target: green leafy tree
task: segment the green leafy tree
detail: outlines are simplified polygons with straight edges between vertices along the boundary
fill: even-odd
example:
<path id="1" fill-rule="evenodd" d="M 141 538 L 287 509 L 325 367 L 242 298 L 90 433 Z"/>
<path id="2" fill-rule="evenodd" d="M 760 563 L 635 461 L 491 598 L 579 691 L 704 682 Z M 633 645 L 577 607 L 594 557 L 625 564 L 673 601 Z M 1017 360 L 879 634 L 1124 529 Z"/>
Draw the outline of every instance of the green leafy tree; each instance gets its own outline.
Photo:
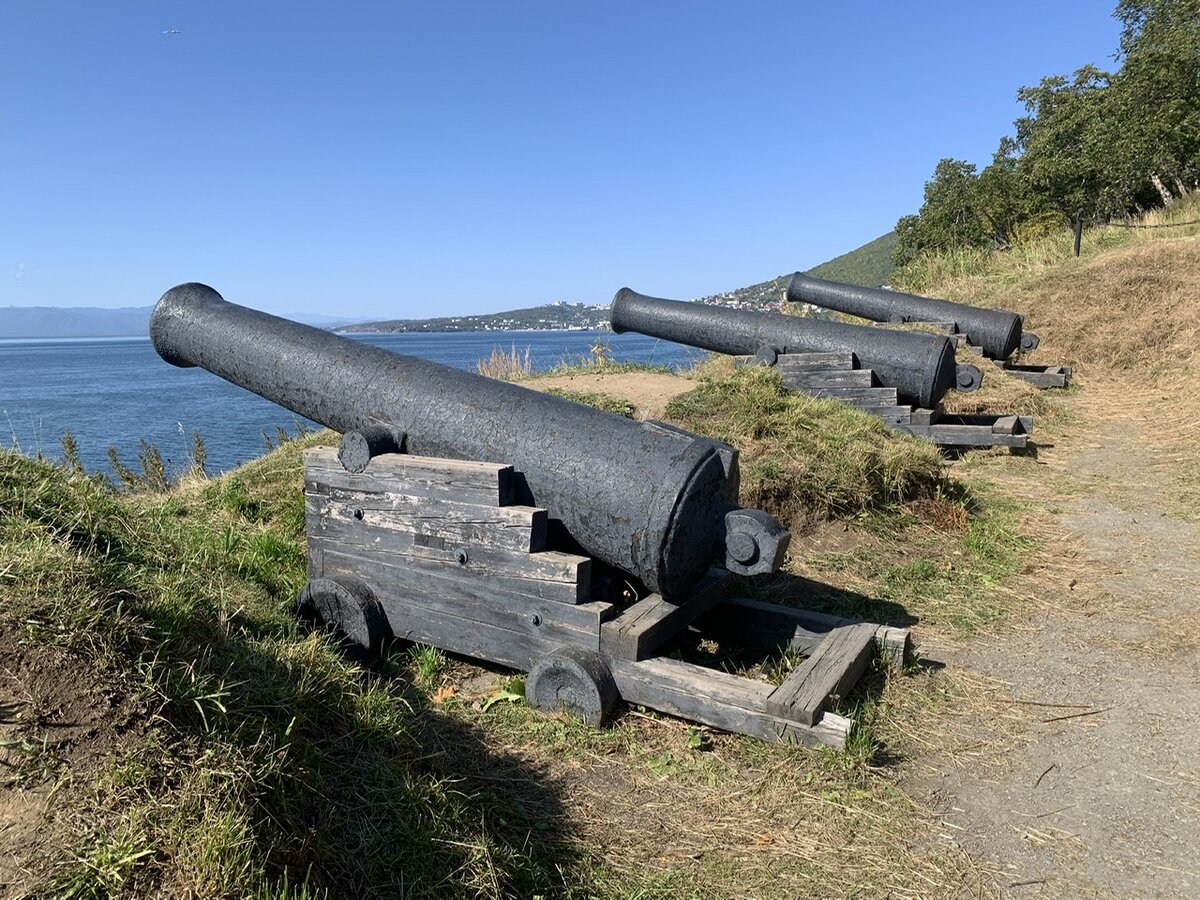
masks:
<path id="1" fill-rule="evenodd" d="M 978 178 L 974 164 L 946 157 L 936 165 L 932 179 L 926 183 L 924 190 L 924 202 L 917 216 L 905 216 L 898 221 L 896 228 L 898 240 L 895 259 L 898 264 L 903 264 L 923 252 L 939 248 L 957 246 L 985 246 L 988 241 L 988 231 L 978 212 Z"/>
<path id="2" fill-rule="evenodd" d="M 1112 136 L 1108 87 L 1112 75 L 1092 66 L 1076 70 L 1072 79 L 1061 76 L 1045 77 L 1038 85 L 1023 87 L 1018 92 L 1018 99 L 1024 104 L 1028 114 L 1016 120 L 1016 136 L 1013 147 L 1019 153 L 1018 168 L 1034 192 L 1050 207 L 1070 218 L 1079 207 L 1096 211 L 1098 197 L 1118 178 L 1119 169 L 1110 151 Z"/>
<path id="3" fill-rule="evenodd" d="M 979 174 L 975 189 L 975 203 L 977 213 L 986 228 L 989 240 L 998 248 L 1005 248 L 1011 245 L 1025 225 L 1045 217 L 1048 207 L 1042 196 L 1035 191 L 1026 173 L 1021 167 L 1013 138 L 1005 137 L 1001 141 L 992 163 Z"/>
<path id="4" fill-rule="evenodd" d="M 1008 246 L 1021 231 L 1051 220 L 1070 220 L 1080 208 L 1090 216 L 1112 216 L 1167 204 L 1200 184 L 1200 0 L 1119 0 L 1114 15 L 1122 24 L 1117 73 L 1086 65 L 1068 76 L 1053 75 L 1016 93 L 1027 113 L 1015 121 L 1015 136 L 1003 139 L 992 163 L 977 175 L 973 164 L 944 158 L 925 187 L 924 203 L 918 215 L 902 217 L 897 224 L 896 264 L 902 265 L 924 252 L 947 247 Z"/>
<path id="5" fill-rule="evenodd" d="M 1200 0 L 1121 0 L 1114 15 L 1123 24 L 1118 58 L 1123 65 L 1112 85 L 1112 123 L 1116 132 L 1111 145 L 1124 170 L 1126 189 L 1130 197 L 1151 195 L 1151 199 L 1166 203 L 1194 188 L 1200 175 Z"/>

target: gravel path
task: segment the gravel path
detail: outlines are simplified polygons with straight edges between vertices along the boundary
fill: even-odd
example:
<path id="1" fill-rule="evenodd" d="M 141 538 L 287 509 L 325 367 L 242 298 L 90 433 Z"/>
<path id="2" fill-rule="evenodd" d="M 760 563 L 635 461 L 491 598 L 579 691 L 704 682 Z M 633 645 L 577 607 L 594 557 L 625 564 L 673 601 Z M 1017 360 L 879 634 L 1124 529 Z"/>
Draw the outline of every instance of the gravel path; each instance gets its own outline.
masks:
<path id="1" fill-rule="evenodd" d="M 999 483 L 1051 510 L 1047 533 L 1055 560 L 1036 619 L 1012 624 L 997 634 L 924 647 L 927 656 L 992 681 L 995 700 L 1023 713 L 978 729 L 979 746 L 967 766 L 952 752 L 927 756 L 918 766 L 910 790 L 943 810 L 942 839 L 990 861 L 1001 871 L 997 886 L 1005 896 L 1200 897 L 1200 638 L 1195 614 L 1200 588 L 1200 527 L 1165 512 L 1172 507 L 1169 458 L 1153 446 L 1153 420 L 1134 406 L 1115 414 L 1100 392 L 1083 391 L 1070 403 L 1082 420 L 1037 462 L 1000 474 Z"/>

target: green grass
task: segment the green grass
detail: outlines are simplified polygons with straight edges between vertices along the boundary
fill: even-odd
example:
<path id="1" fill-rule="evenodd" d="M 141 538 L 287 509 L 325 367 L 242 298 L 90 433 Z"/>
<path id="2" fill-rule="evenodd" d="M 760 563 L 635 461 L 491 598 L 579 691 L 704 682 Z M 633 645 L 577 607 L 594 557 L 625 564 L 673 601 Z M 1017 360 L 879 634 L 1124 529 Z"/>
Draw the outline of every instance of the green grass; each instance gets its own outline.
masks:
<path id="1" fill-rule="evenodd" d="M 609 358 L 604 362 L 599 362 L 594 356 L 583 356 L 574 361 L 563 359 L 555 367 L 540 373 L 535 373 L 532 377 L 551 377 L 576 374 L 615 374 L 648 373 L 672 375 L 675 371 L 667 366 L 645 363 L 621 361 Z"/>
<path id="2" fill-rule="evenodd" d="M 368 667 L 355 666 L 295 620 L 292 603 L 305 580 L 302 450 L 331 436 L 308 435 L 216 480 L 193 478 L 165 493 L 117 494 L 103 483 L 15 453 L 0 453 L 0 628 L 91 662 L 116 693 L 136 697 L 146 710 L 143 733 L 112 747 L 101 771 L 69 810 L 74 837 L 64 853 L 44 860 L 42 893 L 56 896 L 449 897 L 795 896 L 807 884 L 819 893 L 887 894 L 906 866 L 944 873 L 944 861 L 913 855 L 901 824 L 907 804 L 886 770 L 902 738 L 888 728 L 894 708 L 905 706 L 904 681 L 877 670 L 837 708 L 860 722 L 845 753 L 770 746 L 633 709 L 602 730 L 528 708 L 519 675 L 480 699 L 457 695 L 461 664 L 434 647 L 392 648 Z M 951 483 L 932 446 L 893 435 L 871 417 L 784 391 L 769 371 L 743 370 L 707 380 L 671 407 L 676 421 L 742 446 L 744 493 L 802 517 L 843 516 L 879 533 L 932 534 L 913 501 L 939 509 L 971 501 Z M 987 620 L 960 579 L 1003 578 L 1021 551 L 988 498 L 951 537 L 972 562 L 946 567 L 945 535 L 929 541 L 941 551 L 917 557 L 859 554 L 820 560 L 828 572 L 849 571 L 878 602 L 859 611 L 884 622 L 894 609 L 932 621 Z M 639 841 L 636 796 L 649 791 L 682 798 L 671 827 L 696 853 L 655 866 L 624 862 L 621 841 Z M 61 776 L 59 760 L 30 734 L 20 735 L 24 783 L 50 783 Z M 824 834 L 817 857 L 744 852 L 761 839 L 788 845 L 801 818 L 805 834 Z M 579 810 L 571 777 L 613 779 L 611 806 Z M 715 848 L 705 835 L 715 816 L 739 829 L 736 841 Z M 745 784 L 779 815 L 743 810 Z M 860 865 L 843 848 L 866 847 L 879 864 Z M 581 836 L 576 821 L 609 823 Z M 793 659 L 775 662 L 774 677 L 782 678 Z"/>
<path id="3" fill-rule="evenodd" d="M 969 635 L 1008 616 L 1016 602 L 1010 587 L 1040 544 L 1022 525 L 1023 508 L 979 481 L 960 488 L 954 500 L 944 498 L 930 509 L 861 516 L 857 524 L 872 538 L 847 551 L 822 553 L 794 562 L 795 574 L 822 585 L 802 592 L 803 606 L 848 617 L 908 627 L 919 621 L 922 629 Z M 764 599 L 788 604 L 797 593 L 792 575 L 786 572 L 763 581 L 756 591 Z M 929 512 L 949 524 L 932 525 L 921 516 Z M 827 582 L 843 585 L 835 589 Z"/>
<path id="4" fill-rule="evenodd" d="M 697 388 L 673 399 L 667 406 L 667 418 L 685 428 L 725 441 L 741 449 L 741 503 L 769 511 L 783 522 L 798 526 L 814 519 L 853 516 L 874 509 L 893 509 L 899 504 L 936 495 L 947 479 L 937 450 L 926 442 L 897 435 L 876 418 L 835 401 L 818 399 L 784 388 L 777 372 L 761 367 L 743 367 L 728 375 L 705 378 Z"/>
<path id="5" fill-rule="evenodd" d="M 142 698 L 154 724 L 146 740 L 116 751 L 77 820 L 78 844 L 43 872 L 50 894 L 66 896 L 364 896 L 407 892 L 411 896 L 568 896 L 588 893 L 579 853 L 551 828 L 529 847 L 536 823 L 432 764 L 429 743 L 450 740 L 487 754 L 480 737 L 451 723 L 447 733 L 431 736 L 426 695 L 406 678 L 407 659 L 391 657 L 366 670 L 350 665 L 324 640 L 301 629 L 290 609 L 304 578 L 299 452 L 307 442 L 293 442 L 235 474 L 167 497 L 122 497 L 85 478 L 10 452 L 0 453 L 0 593 L 5 628 L 18 628 L 26 640 L 60 647 L 111 673 L 116 690 Z M 417 677 L 428 682 L 435 667 L 422 664 Z"/>

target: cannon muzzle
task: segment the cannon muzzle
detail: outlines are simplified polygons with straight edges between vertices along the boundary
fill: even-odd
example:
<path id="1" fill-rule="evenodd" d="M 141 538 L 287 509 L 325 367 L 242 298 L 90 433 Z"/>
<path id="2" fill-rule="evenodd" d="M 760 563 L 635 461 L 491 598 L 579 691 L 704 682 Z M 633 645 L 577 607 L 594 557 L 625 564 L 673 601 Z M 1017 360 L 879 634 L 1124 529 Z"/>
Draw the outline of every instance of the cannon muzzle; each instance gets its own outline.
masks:
<path id="1" fill-rule="evenodd" d="M 981 345 L 987 358 L 1005 360 L 1018 349 L 1030 350 L 1037 346 L 1037 335 L 1023 333 L 1022 316 L 1003 310 L 977 307 L 945 300 L 877 288 L 864 287 L 816 278 L 798 272 L 793 275 L 788 286 L 786 296 L 789 302 L 803 302 L 879 322 L 943 322 L 954 323 L 958 331 L 967 334 L 974 343 Z"/>
<path id="2" fill-rule="evenodd" d="M 731 309 L 719 306 L 649 297 L 624 288 L 614 297 L 609 318 L 614 332 L 633 331 L 725 354 L 757 356 L 763 363 L 772 364 L 778 354 L 793 352 L 852 352 L 862 367 L 873 369 L 883 385 L 893 387 L 906 402 L 929 408 L 935 407 L 947 390 L 972 391 L 982 384 L 982 375 L 976 367 L 956 364 L 953 345 L 945 336 L 913 332 L 901 332 L 779 314 Z"/>
<path id="3" fill-rule="evenodd" d="M 342 445 L 346 467 L 366 466 L 373 454 L 401 449 L 424 456 L 511 463 L 523 475 L 528 494 L 517 501 L 544 508 L 587 553 L 629 574 L 667 598 L 682 597 L 714 563 L 746 575 L 772 571 L 781 564 L 789 534 L 767 514 L 737 507 L 737 452 L 725 444 L 678 429 L 634 421 L 562 399 L 373 346 L 227 302 L 213 288 L 191 282 L 168 290 L 153 310 L 149 334 L 164 360 L 179 366 L 199 366 L 322 425 L 351 436 Z"/>

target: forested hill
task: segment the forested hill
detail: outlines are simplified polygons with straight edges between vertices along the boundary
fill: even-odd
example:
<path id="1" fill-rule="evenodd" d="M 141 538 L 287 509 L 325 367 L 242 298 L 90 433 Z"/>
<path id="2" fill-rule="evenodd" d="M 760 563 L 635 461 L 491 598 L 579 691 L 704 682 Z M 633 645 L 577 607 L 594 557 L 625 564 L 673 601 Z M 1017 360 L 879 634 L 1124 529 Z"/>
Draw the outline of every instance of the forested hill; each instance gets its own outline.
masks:
<path id="1" fill-rule="evenodd" d="M 856 249 L 807 270 L 806 274 L 831 280 L 872 287 L 886 285 L 895 269 L 892 259 L 897 240 L 895 232 L 889 232 Z M 703 297 L 699 301 L 747 309 L 779 309 L 785 301 L 785 292 L 792 272 L 767 281 L 723 293 Z"/>
<path id="2" fill-rule="evenodd" d="M 888 284 L 895 269 L 893 257 L 897 243 L 897 234 L 891 231 L 854 250 L 812 268 L 806 274 L 819 278 L 870 287 L 878 287 Z"/>

